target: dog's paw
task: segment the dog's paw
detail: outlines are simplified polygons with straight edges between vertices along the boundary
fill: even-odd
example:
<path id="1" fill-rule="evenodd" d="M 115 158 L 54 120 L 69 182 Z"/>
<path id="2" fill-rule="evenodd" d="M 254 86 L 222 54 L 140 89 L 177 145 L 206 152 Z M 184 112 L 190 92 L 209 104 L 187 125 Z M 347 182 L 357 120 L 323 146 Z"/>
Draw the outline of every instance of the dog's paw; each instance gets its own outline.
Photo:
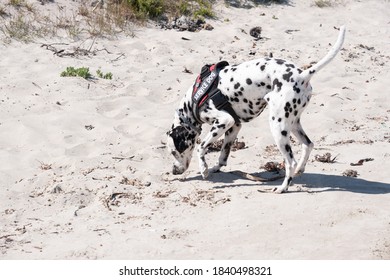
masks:
<path id="1" fill-rule="evenodd" d="M 220 171 L 221 167 L 222 166 L 218 164 L 216 165 L 209 170 L 210 173 L 216 173 Z"/>
<path id="2" fill-rule="evenodd" d="M 202 169 L 201 174 L 203 179 L 207 179 L 209 175 L 209 170 L 207 168 L 203 170 Z"/>
<path id="3" fill-rule="evenodd" d="M 281 185 L 280 187 L 276 187 L 272 190 L 274 193 L 281 194 L 287 192 L 288 188 L 283 188 Z"/>

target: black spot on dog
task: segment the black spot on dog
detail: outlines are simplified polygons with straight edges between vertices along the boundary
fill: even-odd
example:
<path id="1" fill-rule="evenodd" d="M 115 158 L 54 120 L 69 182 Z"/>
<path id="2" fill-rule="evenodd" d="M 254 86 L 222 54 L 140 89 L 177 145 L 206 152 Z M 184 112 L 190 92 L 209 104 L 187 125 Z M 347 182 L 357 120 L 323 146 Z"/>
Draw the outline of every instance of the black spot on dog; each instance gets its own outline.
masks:
<path id="1" fill-rule="evenodd" d="M 293 159 L 293 155 L 291 147 L 289 144 L 286 144 L 285 147 L 286 152 L 288 152 L 291 159 L 292 157 Z"/>
<path id="2" fill-rule="evenodd" d="M 228 71 L 228 69 L 224 69 L 224 73 L 227 73 Z"/>
<path id="3" fill-rule="evenodd" d="M 300 88 L 296 86 L 296 82 L 294 86 L 293 85 L 293 89 L 298 95 L 300 92 Z"/>
<path id="4" fill-rule="evenodd" d="M 289 72 L 287 73 L 282 76 L 285 81 L 289 82 L 290 79 L 293 74 L 292 72 Z"/>
<path id="5" fill-rule="evenodd" d="M 297 103 L 297 104 L 301 104 L 301 102 L 300 98 L 298 98 Z"/>
<path id="6" fill-rule="evenodd" d="M 264 71 L 266 66 L 265 65 L 261 65 L 263 66 L 260 66 L 260 70 L 263 71 Z"/>
<path id="7" fill-rule="evenodd" d="M 211 135 L 214 137 L 216 137 L 218 135 L 217 132 L 215 132 Z"/>
<path id="8" fill-rule="evenodd" d="M 285 118 L 288 118 L 289 117 L 289 113 L 287 111 L 285 114 Z"/>
<path id="9" fill-rule="evenodd" d="M 240 87 L 240 83 L 236 83 L 234 86 L 234 89 L 238 89 Z"/>
<path id="10" fill-rule="evenodd" d="M 284 136 L 287 136 L 287 131 L 283 130 L 282 132 L 281 130 L 281 134 Z"/>
<path id="11" fill-rule="evenodd" d="M 311 74 L 311 75 L 315 73 L 317 71 L 315 70 L 309 70 L 309 74 Z"/>
<path id="12" fill-rule="evenodd" d="M 293 98 L 292 102 L 295 104 L 297 101 L 297 99 L 295 98 Z"/>
<path id="13" fill-rule="evenodd" d="M 281 59 L 275 59 L 276 63 L 280 65 L 284 64 L 285 62 L 285 60 Z"/>
<path id="14" fill-rule="evenodd" d="M 246 115 L 247 111 L 246 108 L 245 110 L 244 108 L 243 111 Z"/>
<path id="15" fill-rule="evenodd" d="M 298 72 L 299 74 L 302 73 L 302 70 L 298 68 Z"/>
<path id="16" fill-rule="evenodd" d="M 285 66 L 291 68 L 295 68 L 295 65 L 293 64 L 285 64 Z"/>
<path id="17" fill-rule="evenodd" d="M 245 97 L 243 100 L 244 103 L 248 103 L 248 101 Z"/>
<path id="18" fill-rule="evenodd" d="M 232 70 L 233 72 L 237 70 L 237 68 L 233 67 Z"/>
<path id="19" fill-rule="evenodd" d="M 283 82 L 278 82 L 280 81 L 276 78 L 276 80 L 275 78 L 273 82 L 273 86 L 274 88 L 276 85 L 277 88 L 278 93 L 280 91 L 283 84 L 281 83 Z"/>
<path id="20" fill-rule="evenodd" d="M 189 147 L 186 141 L 189 135 L 186 129 L 182 126 L 178 126 L 174 128 L 169 135 L 173 140 L 176 150 L 180 153 L 182 153 Z"/>
<path id="21" fill-rule="evenodd" d="M 244 91 L 244 88 L 242 87 L 241 86 L 240 91 Z"/>
<path id="22" fill-rule="evenodd" d="M 281 122 L 283 120 L 280 118 L 278 118 L 278 122 Z"/>
<path id="23" fill-rule="evenodd" d="M 271 89 L 272 88 L 271 85 L 267 85 L 266 87 L 267 89 Z"/>
<path id="24" fill-rule="evenodd" d="M 230 80 L 230 82 L 233 82 L 234 81 L 233 76 Z"/>
<path id="25" fill-rule="evenodd" d="M 247 84 L 250 85 L 252 84 L 252 80 L 249 78 L 247 78 L 246 81 Z"/>

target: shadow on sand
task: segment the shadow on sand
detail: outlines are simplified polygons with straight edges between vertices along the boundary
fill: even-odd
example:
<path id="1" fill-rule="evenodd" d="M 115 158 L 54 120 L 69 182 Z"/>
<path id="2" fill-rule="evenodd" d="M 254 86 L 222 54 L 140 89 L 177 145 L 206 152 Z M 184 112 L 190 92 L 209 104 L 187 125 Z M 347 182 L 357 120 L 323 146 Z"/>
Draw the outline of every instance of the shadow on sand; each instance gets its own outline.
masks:
<path id="1" fill-rule="evenodd" d="M 345 191 L 364 194 L 386 194 L 390 193 L 390 184 L 381 182 L 369 181 L 363 179 L 343 176 L 311 173 L 305 173 L 300 176 L 293 179 L 294 184 L 288 191 L 292 193 L 297 192 L 318 192 L 341 191 Z M 217 173 L 211 174 L 207 180 L 216 183 L 215 189 L 258 186 L 259 187 L 263 186 L 268 189 L 281 184 L 282 179 L 264 183 L 255 182 L 241 178 L 231 173 L 219 172 Z M 270 178 L 276 176 L 274 174 L 267 172 L 258 172 L 251 175 L 267 178 Z M 197 175 L 186 179 L 186 181 L 199 180 L 203 180 L 201 176 Z M 294 191 L 294 186 L 294 185 L 303 185 L 300 191 Z M 242 183 L 243 180 L 247 181 L 249 183 Z M 222 185 L 218 185 L 218 183 L 223 183 Z M 235 182 L 239 180 L 239 184 Z"/>

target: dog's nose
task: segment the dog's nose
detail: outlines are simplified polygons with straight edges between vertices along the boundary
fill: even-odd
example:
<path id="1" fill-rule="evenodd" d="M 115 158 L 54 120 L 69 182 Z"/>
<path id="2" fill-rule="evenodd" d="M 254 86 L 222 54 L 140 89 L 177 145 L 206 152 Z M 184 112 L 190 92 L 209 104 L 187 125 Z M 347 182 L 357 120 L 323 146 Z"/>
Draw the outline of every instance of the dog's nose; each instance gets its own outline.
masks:
<path id="1" fill-rule="evenodd" d="M 173 175 L 179 175 L 183 173 L 183 171 L 179 168 L 177 166 L 173 166 L 173 170 L 172 171 Z"/>

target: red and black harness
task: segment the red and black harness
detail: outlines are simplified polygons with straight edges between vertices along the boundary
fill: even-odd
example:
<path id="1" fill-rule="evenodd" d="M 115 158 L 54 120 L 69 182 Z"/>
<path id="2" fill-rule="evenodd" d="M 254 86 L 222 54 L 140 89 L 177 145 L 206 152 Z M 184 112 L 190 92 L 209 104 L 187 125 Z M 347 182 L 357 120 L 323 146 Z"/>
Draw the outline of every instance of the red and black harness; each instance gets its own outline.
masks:
<path id="1" fill-rule="evenodd" d="M 219 78 L 219 72 L 225 67 L 229 65 L 227 61 L 222 61 L 218 63 L 211 65 L 206 65 L 202 67 L 200 75 L 197 78 L 193 87 L 192 97 L 193 107 L 193 114 L 195 118 L 199 123 L 203 123 L 200 119 L 199 112 L 200 108 L 210 99 L 212 100 L 215 106 L 219 110 L 223 110 L 229 113 L 234 119 L 237 124 L 240 120 L 228 100 L 221 92 L 218 88 Z"/>

